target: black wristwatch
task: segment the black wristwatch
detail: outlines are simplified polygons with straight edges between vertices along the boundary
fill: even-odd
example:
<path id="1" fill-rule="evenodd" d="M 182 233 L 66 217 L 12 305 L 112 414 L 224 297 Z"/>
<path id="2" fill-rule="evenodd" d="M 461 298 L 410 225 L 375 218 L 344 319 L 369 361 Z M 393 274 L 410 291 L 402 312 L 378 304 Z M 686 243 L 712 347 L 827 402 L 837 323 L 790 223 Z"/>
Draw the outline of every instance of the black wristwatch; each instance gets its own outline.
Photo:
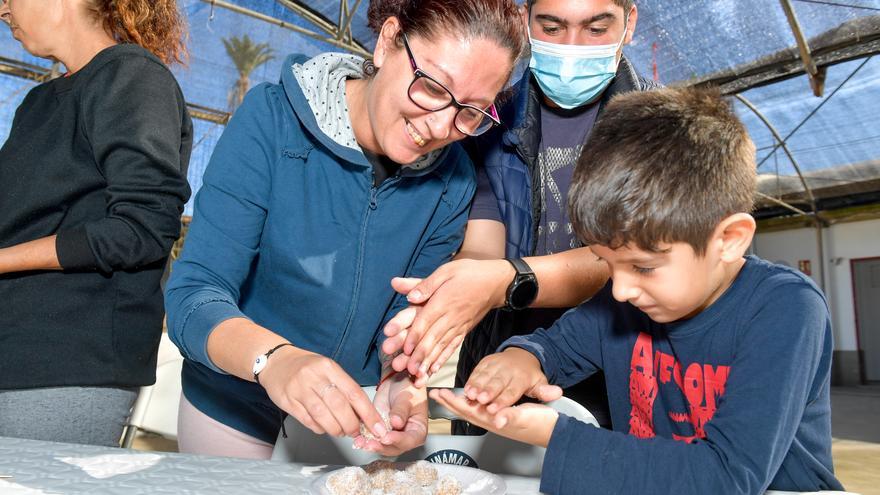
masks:
<path id="1" fill-rule="evenodd" d="M 526 262 L 520 258 L 507 259 L 512 265 L 517 272 L 507 289 L 506 296 L 506 310 L 519 310 L 527 308 L 536 298 L 538 291 L 538 284 L 536 276 Z"/>

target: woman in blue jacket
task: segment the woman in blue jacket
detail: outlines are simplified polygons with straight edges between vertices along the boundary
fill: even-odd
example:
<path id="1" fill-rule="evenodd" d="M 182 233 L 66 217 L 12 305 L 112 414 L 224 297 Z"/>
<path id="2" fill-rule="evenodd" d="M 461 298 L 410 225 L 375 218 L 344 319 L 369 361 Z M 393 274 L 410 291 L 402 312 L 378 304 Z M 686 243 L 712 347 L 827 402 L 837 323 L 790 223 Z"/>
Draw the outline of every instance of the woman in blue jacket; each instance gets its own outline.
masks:
<path id="1" fill-rule="evenodd" d="M 451 257 L 460 245 L 475 184 L 473 166 L 456 141 L 499 124 L 493 101 L 509 77 L 524 41 L 513 0 L 460 1 L 452 0 L 373 0 L 369 7 L 369 23 L 379 33 L 372 61 L 329 52 L 311 59 L 292 57 L 285 62 L 280 84 L 262 84 L 251 91 L 229 124 L 214 153 L 199 194 L 183 257 L 174 267 L 166 296 L 169 332 L 185 356 L 179 428 L 180 449 L 187 452 L 268 459 L 284 413 L 292 415 L 316 433 L 353 436 L 355 446 L 392 456 L 420 445 L 426 436 L 426 395 L 405 375 L 392 372 L 388 358 L 379 354 L 382 325 L 406 304 L 389 286 L 393 276 L 423 277 Z M 359 386 L 380 385 L 372 404 Z M 360 424 L 366 425 L 372 438 L 360 434 Z"/>

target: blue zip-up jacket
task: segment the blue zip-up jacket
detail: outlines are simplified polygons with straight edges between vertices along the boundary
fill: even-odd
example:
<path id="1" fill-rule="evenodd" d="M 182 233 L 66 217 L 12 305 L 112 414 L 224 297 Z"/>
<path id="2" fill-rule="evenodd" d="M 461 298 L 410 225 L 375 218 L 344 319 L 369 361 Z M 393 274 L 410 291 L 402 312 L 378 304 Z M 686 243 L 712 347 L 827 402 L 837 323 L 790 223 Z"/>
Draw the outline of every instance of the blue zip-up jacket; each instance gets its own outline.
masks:
<path id="1" fill-rule="evenodd" d="M 668 494 L 685 495 L 724 494 L 759 495 L 768 489 L 798 492 L 844 489 L 834 475 L 831 454 L 830 374 L 833 336 L 826 298 L 809 278 L 789 268 L 749 256 L 734 282 L 714 303 L 690 319 L 664 324 L 656 323 L 632 305 L 613 300 L 610 283 L 591 300 L 568 312 L 549 329 L 509 339 L 502 347 L 518 346 L 536 355 L 549 382 L 566 388 L 600 369 L 604 370 L 615 431 L 597 428 L 561 414 L 555 425 L 543 463 L 541 492 L 549 494 Z"/>
<path id="2" fill-rule="evenodd" d="M 204 413 L 236 429 L 272 442 L 279 423 L 256 426 L 238 411 L 240 405 L 223 405 L 218 396 L 228 394 L 236 396 L 244 403 L 260 403 L 266 416 L 277 419 L 279 414 L 260 386 L 225 374 L 210 361 L 206 348 L 208 335 L 221 321 L 242 316 L 283 336 L 297 346 L 333 358 L 361 385 L 375 385 L 381 373 L 377 350 L 384 323 L 407 304 L 403 297 L 396 296 L 389 283 L 394 276 L 425 277 L 454 254 L 460 245 L 476 181 L 472 164 L 459 144 L 449 145 L 429 167 L 416 171 L 406 167 L 374 188 L 372 166 L 361 151 L 340 145 L 320 130 L 308 102 L 290 68 L 305 57 L 287 59 L 280 84 L 261 84 L 250 91 L 217 144 L 195 202 L 194 217 L 181 259 L 174 264 L 166 295 L 169 335 L 186 358 L 183 374 L 184 396 Z"/>

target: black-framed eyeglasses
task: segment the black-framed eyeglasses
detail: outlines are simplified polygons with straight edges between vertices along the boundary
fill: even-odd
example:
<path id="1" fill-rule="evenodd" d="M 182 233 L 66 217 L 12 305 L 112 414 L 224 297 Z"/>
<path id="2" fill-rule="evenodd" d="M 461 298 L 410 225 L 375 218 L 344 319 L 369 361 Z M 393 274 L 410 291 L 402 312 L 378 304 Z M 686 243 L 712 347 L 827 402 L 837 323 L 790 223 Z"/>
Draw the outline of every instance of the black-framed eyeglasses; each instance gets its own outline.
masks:
<path id="1" fill-rule="evenodd" d="M 413 103 L 422 109 L 433 112 L 440 111 L 454 105 L 458 109 L 455 115 L 454 124 L 457 130 L 465 135 L 476 136 L 484 133 L 494 126 L 501 124 L 494 102 L 485 110 L 473 105 L 460 103 L 448 88 L 418 67 L 405 33 L 402 38 L 413 71 L 414 77 L 408 88 L 408 96 Z"/>

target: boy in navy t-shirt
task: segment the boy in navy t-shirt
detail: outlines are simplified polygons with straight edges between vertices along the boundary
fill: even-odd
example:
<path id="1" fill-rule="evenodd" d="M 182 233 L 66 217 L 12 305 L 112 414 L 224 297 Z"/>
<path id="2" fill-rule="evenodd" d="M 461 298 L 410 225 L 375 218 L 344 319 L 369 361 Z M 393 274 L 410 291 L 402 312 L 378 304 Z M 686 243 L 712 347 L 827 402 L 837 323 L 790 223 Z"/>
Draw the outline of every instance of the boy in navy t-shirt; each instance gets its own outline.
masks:
<path id="1" fill-rule="evenodd" d="M 829 382 L 833 338 L 826 299 L 812 281 L 799 273 L 745 254 L 756 230 L 751 211 L 756 188 L 755 149 L 743 125 L 717 94 L 694 90 L 666 89 L 615 97 L 584 148 L 569 195 L 569 211 L 578 236 L 611 269 L 611 281 L 597 296 L 568 312 L 549 329 L 509 339 L 494 354 L 480 361 L 460 398 L 448 390 L 434 390 L 431 396 L 473 423 L 513 439 L 547 447 L 540 490 L 549 494 L 590 493 L 760 494 L 767 489 L 806 491 L 843 489 L 832 470 Z M 513 406 L 524 395 L 547 401 L 598 370 L 605 371 L 614 432 L 589 426 L 536 403 Z"/>

